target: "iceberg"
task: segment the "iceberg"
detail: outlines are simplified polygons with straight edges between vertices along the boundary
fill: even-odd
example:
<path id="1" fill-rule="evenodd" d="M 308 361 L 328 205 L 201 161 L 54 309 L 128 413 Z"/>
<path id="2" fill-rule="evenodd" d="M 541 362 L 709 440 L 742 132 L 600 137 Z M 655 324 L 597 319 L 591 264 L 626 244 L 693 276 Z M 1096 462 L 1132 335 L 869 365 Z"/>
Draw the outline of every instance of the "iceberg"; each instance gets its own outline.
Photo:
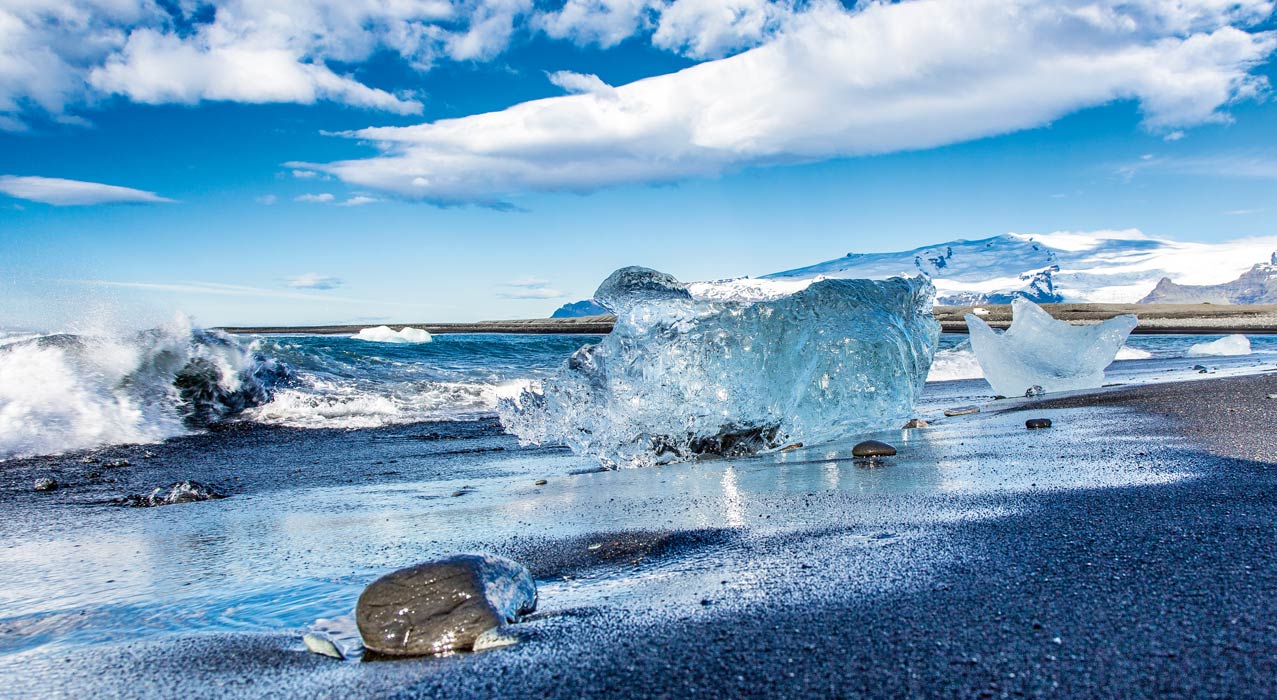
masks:
<path id="1" fill-rule="evenodd" d="M 931 313 L 934 289 L 926 278 L 871 280 L 821 280 L 780 298 L 759 300 L 748 295 L 693 296 L 687 287 L 669 275 L 642 268 L 625 268 L 614 273 L 600 287 L 594 299 L 618 316 L 613 332 L 597 344 L 584 346 L 544 382 L 500 403 L 498 409 L 503 425 L 524 444 L 562 444 L 611 468 L 646 466 L 712 455 L 741 456 L 797 442 L 818 443 L 893 424 L 908 416 L 923 387 L 938 340 L 939 325 Z"/>
<path id="2" fill-rule="evenodd" d="M 361 329 L 357 334 L 351 337 L 358 340 L 373 342 L 412 344 L 431 343 L 433 339 L 430 333 L 424 330 L 411 327 L 404 327 L 397 332 L 385 325 Z"/>
<path id="3" fill-rule="evenodd" d="M 1186 357 L 1221 356 L 1242 356 L 1251 354 L 1250 342 L 1246 336 L 1237 334 L 1226 336 L 1211 342 L 1198 343 L 1191 346 L 1186 353 Z"/>
<path id="4" fill-rule="evenodd" d="M 1094 325 L 1076 326 L 1054 319 L 1038 305 L 1024 298 L 1015 298 L 1012 303 L 1012 324 L 1005 333 L 997 333 L 983 320 L 972 313 L 965 316 L 972 348 L 987 380 L 997 394 L 1005 396 L 1023 396 L 1030 387 L 1039 386 L 1046 392 L 1052 392 L 1101 387 L 1104 382 L 1104 370 L 1114 359 L 1138 321 L 1135 315 L 1121 315 Z"/>

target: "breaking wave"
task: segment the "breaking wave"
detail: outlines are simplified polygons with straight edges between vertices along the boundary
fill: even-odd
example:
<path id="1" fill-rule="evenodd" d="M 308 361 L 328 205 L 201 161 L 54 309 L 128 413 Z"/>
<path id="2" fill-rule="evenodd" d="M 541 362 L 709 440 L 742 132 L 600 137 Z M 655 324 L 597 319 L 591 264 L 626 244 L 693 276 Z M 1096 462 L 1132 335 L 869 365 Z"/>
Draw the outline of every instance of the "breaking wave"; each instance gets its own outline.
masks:
<path id="1" fill-rule="evenodd" d="M 106 335 L 75 335 L 67 334 L 10 336 L 0 341 L 0 459 L 67 452 L 112 444 L 154 442 L 183 434 L 227 418 L 270 399 L 274 385 L 286 378 L 287 368 L 224 334 L 202 330 L 180 321 L 173 325 L 130 334 Z"/>

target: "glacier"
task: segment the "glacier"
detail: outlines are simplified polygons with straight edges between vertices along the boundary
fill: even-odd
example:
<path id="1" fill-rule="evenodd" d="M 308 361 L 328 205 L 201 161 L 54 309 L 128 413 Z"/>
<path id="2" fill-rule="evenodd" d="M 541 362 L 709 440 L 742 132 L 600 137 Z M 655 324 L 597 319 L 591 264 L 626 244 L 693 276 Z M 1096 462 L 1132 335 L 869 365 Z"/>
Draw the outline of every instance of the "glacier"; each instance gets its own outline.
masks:
<path id="1" fill-rule="evenodd" d="M 670 275 L 642 268 L 618 270 L 601 285 L 594 299 L 618 316 L 613 332 L 596 344 L 583 347 L 542 384 L 501 402 L 498 409 L 503 426 L 526 444 L 562 444 L 611 468 L 648 466 L 712 455 L 740 456 L 797 442 L 818 443 L 893 424 L 909 414 L 923 387 L 937 344 L 940 326 L 931 313 L 934 289 L 925 277 L 872 280 L 820 280 L 777 298 L 773 292 L 717 296 L 701 284 L 695 295 Z"/>
<path id="2" fill-rule="evenodd" d="M 974 313 L 965 315 L 972 348 L 988 382 L 996 394 L 1007 396 L 1024 396 L 1028 389 L 1037 385 L 1047 392 L 1094 388 L 1104 384 L 1104 370 L 1114 359 L 1139 320 L 1133 315 L 1122 315 L 1090 326 L 1076 326 L 1054 319 L 1038 305 L 1024 298 L 1015 298 L 1012 303 L 1012 324 L 1006 332 L 998 333 Z"/>

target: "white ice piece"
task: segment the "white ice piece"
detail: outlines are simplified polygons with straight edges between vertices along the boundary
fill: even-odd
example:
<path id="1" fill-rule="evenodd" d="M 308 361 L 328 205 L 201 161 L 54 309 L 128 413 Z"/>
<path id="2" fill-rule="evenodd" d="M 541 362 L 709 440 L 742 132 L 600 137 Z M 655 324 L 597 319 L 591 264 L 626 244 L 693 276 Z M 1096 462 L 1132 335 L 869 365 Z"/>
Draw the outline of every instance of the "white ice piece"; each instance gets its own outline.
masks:
<path id="1" fill-rule="evenodd" d="M 1216 356 L 1242 356 L 1251 354 L 1250 342 L 1246 336 L 1239 334 L 1232 334 L 1211 342 L 1198 343 L 1191 346 L 1185 354 L 1189 357 Z"/>
<path id="2" fill-rule="evenodd" d="M 365 341 L 374 342 L 412 344 L 431 343 L 433 339 L 430 333 L 424 330 L 406 326 L 397 332 L 385 325 L 363 329 L 351 338 Z"/>
<path id="3" fill-rule="evenodd" d="M 1055 319 L 1035 303 L 1023 298 L 1016 298 L 1012 304 L 1012 324 L 1006 332 L 999 333 L 973 313 L 965 316 L 970 335 L 970 342 L 986 379 L 996 393 L 1005 396 L 1023 396 L 1027 389 L 1036 385 L 1049 392 L 1101 387 L 1104 382 L 1104 369 L 1111 363 L 1138 321 L 1135 315 L 1122 315 L 1094 325 L 1076 326 Z"/>
<path id="4" fill-rule="evenodd" d="M 614 330 L 598 344 L 582 348 L 538 390 L 529 390 L 499 406 L 502 423 L 524 443 L 566 444 L 579 454 L 592 455 L 608 466 L 642 466 L 710 455 L 742 455 L 795 442 L 822 442 L 897 423 L 909 416 L 923 386 L 938 339 L 939 325 L 931 314 L 934 289 L 925 278 L 884 280 L 823 280 L 790 295 L 771 300 L 731 301 L 692 298 L 683 285 L 664 273 L 629 267 L 612 274 L 594 298 L 618 314 Z"/>

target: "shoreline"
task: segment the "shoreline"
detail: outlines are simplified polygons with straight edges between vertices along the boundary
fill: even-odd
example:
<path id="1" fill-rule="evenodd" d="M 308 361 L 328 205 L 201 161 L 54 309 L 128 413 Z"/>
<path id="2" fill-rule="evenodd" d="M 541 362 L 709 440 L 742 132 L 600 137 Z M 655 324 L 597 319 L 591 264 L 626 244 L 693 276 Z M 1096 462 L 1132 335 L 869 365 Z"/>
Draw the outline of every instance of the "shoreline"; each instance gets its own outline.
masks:
<path id="1" fill-rule="evenodd" d="M 1271 591 L 1277 580 L 1275 442 L 1269 430 L 1277 375 L 1261 374 L 1111 389 L 999 406 L 995 401 L 981 414 L 938 420 L 926 431 L 876 434 L 902 447 L 901 456 L 875 470 L 856 466 L 824 446 L 748 460 L 718 460 L 613 472 L 573 473 L 563 452 L 524 451 L 521 463 L 536 457 L 538 473 L 517 470 L 513 493 L 457 470 L 474 460 L 497 459 L 512 441 L 489 424 L 468 425 L 466 442 L 412 437 L 426 427 L 387 428 L 365 442 L 358 433 L 261 430 L 193 437 L 152 447 L 157 457 L 137 463 L 136 478 L 244 476 L 230 500 L 149 510 L 103 510 L 110 520 L 80 524 L 85 542 L 120 538 L 133 553 L 140 535 L 154 566 L 168 565 L 175 542 L 193 548 L 176 570 L 198 599 L 207 572 L 254 569 L 245 586 L 281 575 L 267 567 L 281 547 L 294 582 L 339 580 L 338 610 L 377 572 L 456 548 L 478 548 L 520 559 L 534 571 L 543 596 L 537 614 L 508 630 L 520 643 L 484 653 L 377 663 L 343 663 L 305 652 L 297 629 L 188 630 L 98 645 L 25 649 L 0 661 L 13 693 L 137 697 L 321 697 L 607 697 L 1039 697 L 1264 696 L 1277 670 Z M 72 491 L 17 509 L 8 530 L 20 534 L 61 532 L 68 507 L 88 517 L 100 509 Z M 95 568 L 97 587 L 148 560 L 127 557 Z M 896 490 L 894 480 L 931 476 L 937 485 L 922 492 Z M 424 505 L 385 511 L 387 499 L 400 492 Z M 563 462 L 545 487 L 530 484 L 554 459 Z M 1050 430 L 1025 431 L 1024 418 L 1051 416 Z M 262 527 L 256 517 L 281 508 L 277 527 Z M 358 496 L 374 499 L 366 516 L 351 508 Z M 11 507 L 32 497 L 25 491 L 2 494 Z M 447 494 L 464 483 L 478 484 L 472 495 Z M 239 547 L 251 546 L 267 559 L 255 560 Z"/>
<path id="2" fill-rule="evenodd" d="M 1138 335 L 1179 334 L 1192 335 L 1277 334 L 1277 305 L 1091 304 L 1066 303 L 1040 305 L 1055 318 L 1077 324 L 1093 324 L 1121 314 L 1136 314 L 1141 321 L 1132 333 Z M 341 324 L 302 326 L 224 326 L 216 329 L 233 334 L 250 334 L 353 335 L 364 329 L 385 325 L 396 331 L 406 327 L 418 328 L 433 334 L 491 333 L 496 334 L 565 334 L 606 335 L 612 331 L 614 316 L 604 315 L 587 317 L 499 320 L 465 323 Z M 968 333 L 964 316 L 979 307 L 988 312 L 981 317 L 994 328 L 1005 329 L 1010 323 L 1010 305 L 987 305 L 983 306 L 937 306 L 933 311 L 944 333 Z"/>

